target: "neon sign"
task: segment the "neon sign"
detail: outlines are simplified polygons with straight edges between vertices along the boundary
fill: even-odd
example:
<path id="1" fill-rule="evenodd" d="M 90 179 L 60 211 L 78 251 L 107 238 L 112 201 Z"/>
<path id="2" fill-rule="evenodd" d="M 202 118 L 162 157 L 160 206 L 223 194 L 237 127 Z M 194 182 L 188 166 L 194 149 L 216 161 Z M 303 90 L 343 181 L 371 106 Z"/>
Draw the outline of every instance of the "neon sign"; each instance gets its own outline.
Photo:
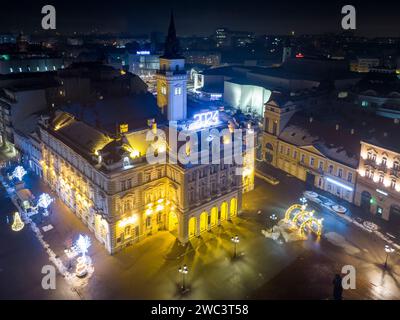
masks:
<path id="1" fill-rule="evenodd" d="M 145 50 L 147 51 L 141 50 L 143 51 L 137 51 L 136 54 L 139 55 L 150 55 L 150 51 Z"/>
<path id="2" fill-rule="evenodd" d="M 189 125 L 189 129 L 192 130 L 198 129 L 211 126 L 216 125 L 219 123 L 219 112 L 217 109 L 216 111 L 212 111 L 196 114 L 193 116 L 194 122 Z"/>

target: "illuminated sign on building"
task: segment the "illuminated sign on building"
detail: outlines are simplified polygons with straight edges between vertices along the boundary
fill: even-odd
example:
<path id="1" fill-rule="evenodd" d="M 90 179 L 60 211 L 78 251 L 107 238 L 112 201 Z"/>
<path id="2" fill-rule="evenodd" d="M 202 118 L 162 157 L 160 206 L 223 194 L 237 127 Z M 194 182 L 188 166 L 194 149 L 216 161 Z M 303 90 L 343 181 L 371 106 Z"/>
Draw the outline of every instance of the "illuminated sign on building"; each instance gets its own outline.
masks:
<path id="1" fill-rule="evenodd" d="M 350 187 L 333 179 L 329 178 L 327 178 L 327 181 L 343 188 L 347 190 L 352 192 L 353 190 L 354 189 Z"/>
<path id="2" fill-rule="evenodd" d="M 139 55 L 150 55 L 150 51 L 137 51 L 136 54 Z"/>
<path id="3" fill-rule="evenodd" d="M 377 192 L 385 196 L 388 196 L 388 193 L 379 189 L 376 189 Z"/>
<path id="4" fill-rule="evenodd" d="M 192 130 L 208 127 L 219 124 L 219 112 L 217 109 L 216 111 L 212 111 L 196 114 L 193 116 L 194 122 L 189 125 L 189 129 Z"/>

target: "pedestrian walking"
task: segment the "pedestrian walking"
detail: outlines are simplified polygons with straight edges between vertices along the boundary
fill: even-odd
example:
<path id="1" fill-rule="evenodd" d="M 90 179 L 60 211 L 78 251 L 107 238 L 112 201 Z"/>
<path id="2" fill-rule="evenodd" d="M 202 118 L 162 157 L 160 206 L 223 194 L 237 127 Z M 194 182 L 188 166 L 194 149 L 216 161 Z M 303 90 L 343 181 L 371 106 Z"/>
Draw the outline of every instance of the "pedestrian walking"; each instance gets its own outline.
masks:
<path id="1" fill-rule="evenodd" d="M 334 300 L 342 300 L 343 287 L 342 286 L 342 278 L 340 274 L 336 274 L 334 278 L 332 283 L 333 285 L 333 296 Z"/>

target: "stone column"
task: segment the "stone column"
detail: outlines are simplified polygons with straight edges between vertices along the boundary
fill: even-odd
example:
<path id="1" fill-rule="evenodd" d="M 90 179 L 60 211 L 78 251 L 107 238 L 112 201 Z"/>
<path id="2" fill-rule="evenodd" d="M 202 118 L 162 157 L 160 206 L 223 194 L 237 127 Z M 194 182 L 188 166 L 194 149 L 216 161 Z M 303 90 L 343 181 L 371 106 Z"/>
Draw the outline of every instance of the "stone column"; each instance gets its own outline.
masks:
<path id="1" fill-rule="evenodd" d="M 188 241 L 188 218 L 186 214 L 179 212 L 177 212 L 178 222 L 178 239 L 184 246 Z"/>

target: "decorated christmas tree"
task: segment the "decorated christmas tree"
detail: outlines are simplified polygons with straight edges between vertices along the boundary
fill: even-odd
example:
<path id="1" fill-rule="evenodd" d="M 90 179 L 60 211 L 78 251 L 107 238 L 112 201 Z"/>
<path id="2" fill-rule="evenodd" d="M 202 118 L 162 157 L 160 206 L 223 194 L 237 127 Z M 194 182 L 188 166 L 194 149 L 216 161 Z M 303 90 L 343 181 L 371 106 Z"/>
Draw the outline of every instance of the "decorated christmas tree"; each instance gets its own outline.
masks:
<path id="1" fill-rule="evenodd" d="M 12 226 L 12 230 L 15 231 L 19 231 L 23 229 L 24 227 L 24 223 L 21 218 L 19 212 L 15 212 L 14 215 L 14 220 Z"/>

